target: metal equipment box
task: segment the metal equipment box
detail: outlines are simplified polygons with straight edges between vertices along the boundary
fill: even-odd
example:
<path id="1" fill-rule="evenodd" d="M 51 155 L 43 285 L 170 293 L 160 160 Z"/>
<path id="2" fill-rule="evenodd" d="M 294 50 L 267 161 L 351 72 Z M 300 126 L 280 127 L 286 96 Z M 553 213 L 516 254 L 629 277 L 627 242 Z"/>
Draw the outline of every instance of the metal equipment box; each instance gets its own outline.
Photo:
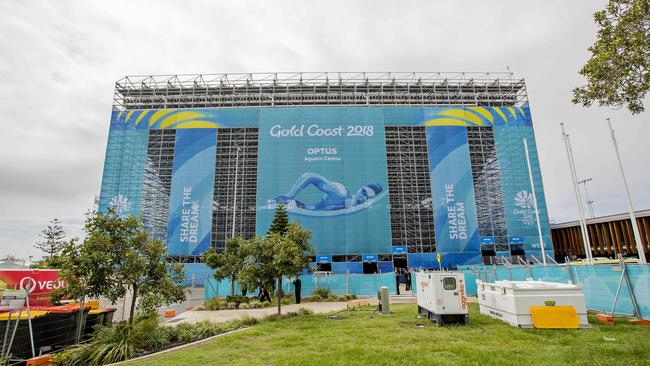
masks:
<path id="1" fill-rule="evenodd" d="M 498 281 L 491 283 L 476 279 L 478 298 L 481 313 L 506 322 L 514 326 L 526 328 L 534 327 L 531 309 L 542 307 L 573 307 L 577 316 L 580 328 L 589 328 L 587 313 L 583 291 L 581 285 L 536 281 Z"/>
<path id="2" fill-rule="evenodd" d="M 464 274 L 460 272 L 446 272 L 433 271 L 429 272 L 416 272 L 417 299 L 418 309 L 420 314 L 435 322 L 438 326 L 453 323 L 468 323 L 468 310 Z"/>

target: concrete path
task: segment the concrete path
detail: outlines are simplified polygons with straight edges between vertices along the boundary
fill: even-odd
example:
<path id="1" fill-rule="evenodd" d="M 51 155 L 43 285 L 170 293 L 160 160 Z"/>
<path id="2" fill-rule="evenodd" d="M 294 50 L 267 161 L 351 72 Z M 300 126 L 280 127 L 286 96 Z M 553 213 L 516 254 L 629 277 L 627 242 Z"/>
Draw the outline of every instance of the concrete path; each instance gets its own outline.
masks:
<path id="1" fill-rule="evenodd" d="M 258 319 L 277 313 L 277 307 L 269 307 L 271 308 L 253 309 L 219 310 L 220 311 L 197 311 L 193 310 L 182 313 L 171 319 L 166 321 L 168 324 L 191 323 L 196 323 L 202 321 L 209 321 L 219 323 L 240 319 L 244 316 L 247 316 Z M 346 309 L 346 302 L 306 302 L 299 304 L 283 305 L 281 309 L 282 313 L 296 312 L 301 308 L 308 309 L 315 313 L 327 313 Z"/>

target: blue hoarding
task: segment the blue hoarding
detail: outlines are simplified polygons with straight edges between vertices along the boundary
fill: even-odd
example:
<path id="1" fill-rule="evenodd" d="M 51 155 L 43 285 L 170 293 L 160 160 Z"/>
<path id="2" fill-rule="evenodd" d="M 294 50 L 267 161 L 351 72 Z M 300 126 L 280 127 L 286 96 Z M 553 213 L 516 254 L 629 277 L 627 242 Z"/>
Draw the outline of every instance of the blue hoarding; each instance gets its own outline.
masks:
<path id="1" fill-rule="evenodd" d="M 354 108 L 329 108 L 325 109 L 291 109 L 262 111 L 260 117 L 257 195 L 257 235 L 264 235 L 268 229 L 279 204 L 285 205 L 291 220 L 295 220 L 312 231 L 312 241 L 317 253 L 330 253 L 334 254 L 390 252 L 391 246 L 385 142 L 384 137 L 383 115 L 377 110 Z"/>
<path id="2" fill-rule="evenodd" d="M 209 248 L 212 228 L 212 207 L 215 171 L 216 141 L 217 129 L 179 129 L 176 133 L 175 149 L 169 209 L 168 255 L 198 255 Z"/>
<path id="3" fill-rule="evenodd" d="M 476 210 L 467 136 L 466 127 L 444 126 L 426 128 L 431 183 L 432 199 L 435 215 L 435 230 L 437 251 L 443 255 L 443 266 L 448 268 L 457 264 L 469 264 L 480 263 L 481 255 L 476 214 Z"/>
<path id="4" fill-rule="evenodd" d="M 541 249 L 532 192 L 523 141 L 525 137 L 528 141 L 531 165 L 536 194 L 545 252 L 548 255 L 553 256 L 553 251 L 547 210 L 535 142 L 534 132 L 531 126 L 494 126 L 494 135 L 498 160 L 505 163 L 500 164 L 500 173 L 503 195 L 507 228 L 508 234 L 513 237 L 518 237 L 523 244 L 526 254 L 541 257 Z"/>

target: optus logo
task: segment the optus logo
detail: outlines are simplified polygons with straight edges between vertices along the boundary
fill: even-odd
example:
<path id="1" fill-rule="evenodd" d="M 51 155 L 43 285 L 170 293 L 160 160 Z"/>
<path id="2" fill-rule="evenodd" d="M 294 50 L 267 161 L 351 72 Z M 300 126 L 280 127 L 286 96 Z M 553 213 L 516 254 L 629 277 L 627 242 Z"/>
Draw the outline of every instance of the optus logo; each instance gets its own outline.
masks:
<path id="1" fill-rule="evenodd" d="M 41 292 L 48 292 L 52 290 L 61 288 L 65 287 L 65 280 L 48 280 L 38 281 L 31 277 L 23 277 L 19 283 L 20 290 L 25 290 L 29 287 L 29 293 L 33 293 L 34 291 Z"/>

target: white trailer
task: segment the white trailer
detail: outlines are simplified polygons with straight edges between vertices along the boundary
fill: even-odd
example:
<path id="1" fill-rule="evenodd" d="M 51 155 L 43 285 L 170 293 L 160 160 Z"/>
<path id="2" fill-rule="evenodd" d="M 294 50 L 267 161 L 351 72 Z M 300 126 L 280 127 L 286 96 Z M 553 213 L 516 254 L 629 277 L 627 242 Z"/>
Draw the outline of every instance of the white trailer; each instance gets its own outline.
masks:
<path id="1" fill-rule="evenodd" d="M 460 272 L 448 272 L 433 271 L 429 272 L 416 272 L 416 279 L 417 298 L 418 310 L 420 314 L 435 322 L 438 326 L 453 323 L 468 323 L 468 310 L 464 274 Z"/>

